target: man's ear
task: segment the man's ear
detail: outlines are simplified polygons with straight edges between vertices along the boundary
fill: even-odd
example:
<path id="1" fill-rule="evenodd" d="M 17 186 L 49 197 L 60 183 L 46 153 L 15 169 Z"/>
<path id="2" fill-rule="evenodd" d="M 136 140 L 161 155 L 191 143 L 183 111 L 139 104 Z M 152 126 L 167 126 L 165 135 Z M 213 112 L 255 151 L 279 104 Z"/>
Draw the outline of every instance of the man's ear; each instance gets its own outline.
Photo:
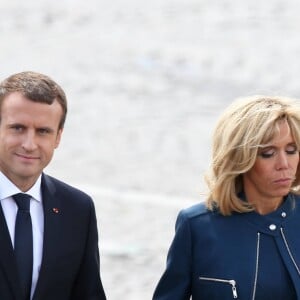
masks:
<path id="1" fill-rule="evenodd" d="M 58 130 L 55 143 L 55 148 L 57 148 L 59 146 L 63 130 L 63 128 L 62 128 Z"/>

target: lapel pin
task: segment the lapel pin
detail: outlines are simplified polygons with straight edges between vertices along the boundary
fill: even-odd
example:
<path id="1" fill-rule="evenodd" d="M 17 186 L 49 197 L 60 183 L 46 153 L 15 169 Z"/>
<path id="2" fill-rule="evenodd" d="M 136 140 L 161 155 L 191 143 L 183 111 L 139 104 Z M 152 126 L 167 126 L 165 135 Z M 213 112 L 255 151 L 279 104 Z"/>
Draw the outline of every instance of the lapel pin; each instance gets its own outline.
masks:
<path id="1" fill-rule="evenodd" d="M 57 214 L 58 212 L 59 214 L 59 210 L 60 209 L 56 208 L 51 209 L 53 210 L 53 212 Z"/>

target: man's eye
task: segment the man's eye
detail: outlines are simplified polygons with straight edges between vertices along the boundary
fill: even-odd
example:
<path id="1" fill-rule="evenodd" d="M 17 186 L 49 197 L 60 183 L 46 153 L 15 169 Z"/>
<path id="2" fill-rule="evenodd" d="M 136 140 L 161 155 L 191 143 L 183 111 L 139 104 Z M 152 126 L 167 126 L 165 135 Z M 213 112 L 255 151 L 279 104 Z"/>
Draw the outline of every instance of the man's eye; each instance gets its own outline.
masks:
<path id="1" fill-rule="evenodd" d="M 23 126 L 15 125 L 16 126 L 12 126 L 11 129 L 13 129 L 13 130 L 18 132 L 23 130 L 25 128 Z"/>
<path id="2" fill-rule="evenodd" d="M 39 134 L 44 135 L 51 133 L 50 132 L 50 130 L 46 128 L 40 128 L 38 131 Z"/>

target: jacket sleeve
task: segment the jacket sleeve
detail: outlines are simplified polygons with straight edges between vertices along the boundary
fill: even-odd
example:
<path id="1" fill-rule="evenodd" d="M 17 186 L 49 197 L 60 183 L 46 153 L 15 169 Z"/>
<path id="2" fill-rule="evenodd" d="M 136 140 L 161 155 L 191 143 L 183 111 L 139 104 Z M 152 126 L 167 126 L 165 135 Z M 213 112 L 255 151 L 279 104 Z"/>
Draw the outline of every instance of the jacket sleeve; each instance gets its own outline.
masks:
<path id="1" fill-rule="evenodd" d="M 189 221 L 182 210 L 177 218 L 175 229 L 175 235 L 168 253 L 167 260 L 166 269 L 158 284 L 154 293 L 153 300 L 186 300 L 190 299 L 191 293 L 191 267 L 192 245 L 191 235 Z"/>
<path id="2" fill-rule="evenodd" d="M 85 251 L 79 272 L 73 290 L 71 300 L 106 300 L 106 298 L 102 284 L 100 276 L 100 263 L 98 243 L 98 236 L 97 223 L 95 209 L 92 199 L 90 202 L 91 207 L 90 212 L 90 217 L 86 243 Z"/>

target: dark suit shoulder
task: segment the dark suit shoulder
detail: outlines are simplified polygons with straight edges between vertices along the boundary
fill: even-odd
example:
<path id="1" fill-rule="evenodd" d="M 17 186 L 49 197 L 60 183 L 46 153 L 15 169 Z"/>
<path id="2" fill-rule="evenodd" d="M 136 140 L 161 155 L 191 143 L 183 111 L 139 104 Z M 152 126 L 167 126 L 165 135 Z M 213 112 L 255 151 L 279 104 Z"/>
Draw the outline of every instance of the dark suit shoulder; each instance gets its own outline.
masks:
<path id="1" fill-rule="evenodd" d="M 199 203 L 192 206 L 181 210 L 178 215 L 175 226 L 175 228 L 178 228 L 184 225 L 190 224 L 187 226 L 192 226 L 192 224 L 196 223 L 198 224 L 207 223 L 215 213 L 215 212 L 208 210 L 204 201 Z"/>
<path id="2" fill-rule="evenodd" d="M 185 217 L 186 218 L 191 219 L 212 214 L 215 213 L 207 209 L 205 202 L 201 202 L 199 203 L 194 205 L 190 207 L 184 209 L 180 211 L 180 215 Z"/>
<path id="3" fill-rule="evenodd" d="M 63 199 L 64 198 L 69 200 L 67 201 L 72 201 L 70 200 L 77 201 L 92 202 L 92 200 L 90 196 L 86 193 L 77 188 L 74 187 L 60 180 L 49 175 L 43 174 L 42 181 L 42 188 L 46 187 L 50 192 L 51 193 L 56 195 Z"/>

